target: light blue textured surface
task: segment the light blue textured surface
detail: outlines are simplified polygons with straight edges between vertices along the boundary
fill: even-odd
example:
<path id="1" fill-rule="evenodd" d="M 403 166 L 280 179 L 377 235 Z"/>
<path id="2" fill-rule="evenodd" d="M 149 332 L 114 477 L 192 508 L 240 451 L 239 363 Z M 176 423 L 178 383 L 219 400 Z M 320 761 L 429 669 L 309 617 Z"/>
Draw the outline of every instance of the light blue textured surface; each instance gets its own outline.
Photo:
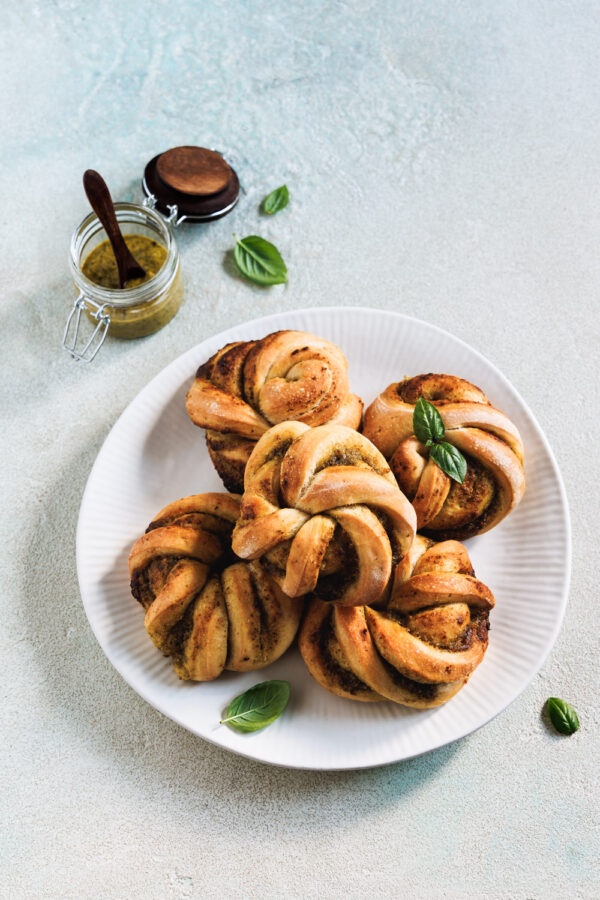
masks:
<path id="1" fill-rule="evenodd" d="M 11 4 L 3 9 L 0 62 L 2 74 L 2 288 L 3 472 L 10 507 L 2 520 L 4 780 L 6 832 L 2 894 L 8 897 L 178 898 L 183 897 L 594 897 L 598 842 L 597 569 L 597 426 L 598 299 L 600 283 L 600 19 L 596 2 L 335 2 L 57 2 Z M 334 304 L 379 306 L 415 314 L 462 336 L 498 364 L 533 408 L 553 446 L 566 479 L 574 525 L 574 581 L 565 623 L 552 655 L 533 684 L 505 714 L 467 740 L 408 763 L 352 775 L 276 771 L 238 758 L 196 739 L 148 707 L 113 671 L 94 639 L 80 604 L 73 560 L 77 509 L 89 469 L 113 421 L 142 386 L 175 356 L 224 327 L 274 310 Z M 102 171 L 116 199 L 136 196 L 144 163 L 157 152 L 184 142 L 232 150 L 246 191 L 235 213 L 216 224 L 179 232 L 186 283 L 186 302 L 169 327 L 143 342 L 108 342 L 93 366 L 79 366 L 58 348 L 71 295 L 65 257 L 72 229 L 86 212 L 80 174 L 89 166 Z M 290 270 L 289 285 L 260 291 L 235 276 L 228 256 L 233 234 L 259 232 L 278 243 Z M 548 694 L 563 696 L 579 709 L 582 731 L 568 740 L 551 735 L 539 712 Z M 256 212 L 263 195 L 285 180 L 292 196 L 289 208 L 270 220 Z"/>

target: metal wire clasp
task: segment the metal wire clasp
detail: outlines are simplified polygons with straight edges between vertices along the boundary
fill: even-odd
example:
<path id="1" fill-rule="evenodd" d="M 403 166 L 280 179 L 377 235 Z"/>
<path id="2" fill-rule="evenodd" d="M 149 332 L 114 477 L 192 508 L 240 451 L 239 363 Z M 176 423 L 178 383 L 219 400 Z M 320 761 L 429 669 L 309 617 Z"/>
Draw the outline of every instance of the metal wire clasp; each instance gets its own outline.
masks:
<path id="1" fill-rule="evenodd" d="M 74 359 L 86 362 L 91 362 L 98 352 L 106 337 L 110 323 L 110 316 L 105 311 L 106 304 L 99 304 L 84 295 L 80 294 L 74 303 L 66 323 L 63 339 L 62 346 Z M 87 308 L 91 311 L 93 318 L 97 320 L 97 325 L 81 351 L 76 350 L 77 340 L 80 326 L 81 312 Z"/>
<path id="2" fill-rule="evenodd" d="M 179 217 L 179 211 L 177 203 L 176 205 L 167 204 L 167 208 L 169 212 L 169 216 L 165 217 L 168 224 L 177 226 L 187 218 L 186 216 Z M 156 209 L 157 203 L 157 197 L 149 190 L 144 177 L 142 180 L 142 186 L 146 196 L 142 201 L 142 205 L 147 208 Z"/>

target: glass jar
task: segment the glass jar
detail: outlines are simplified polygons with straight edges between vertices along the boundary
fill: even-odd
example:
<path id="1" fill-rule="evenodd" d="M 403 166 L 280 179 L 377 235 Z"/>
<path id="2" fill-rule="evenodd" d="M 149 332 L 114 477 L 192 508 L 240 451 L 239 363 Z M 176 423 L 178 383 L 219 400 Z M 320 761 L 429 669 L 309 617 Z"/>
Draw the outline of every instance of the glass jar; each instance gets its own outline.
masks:
<path id="1" fill-rule="evenodd" d="M 96 284 L 84 275 L 82 266 L 89 253 L 99 244 L 108 239 L 106 233 L 95 213 L 88 215 L 75 230 L 71 240 L 69 262 L 72 279 L 79 292 L 67 321 L 62 346 L 76 359 L 91 361 L 99 350 L 107 334 L 126 339 L 147 336 L 157 331 L 170 321 L 180 307 L 183 296 L 183 285 L 179 252 L 168 222 L 156 211 L 148 206 L 122 202 L 113 204 L 122 234 L 144 235 L 161 244 L 168 251 L 165 260 L 156 275 L 143 284 L 131 288 L 109 289 Z M 91 320 L 95 327 L 81 349 L 77 349 L 82 312 Z"/>

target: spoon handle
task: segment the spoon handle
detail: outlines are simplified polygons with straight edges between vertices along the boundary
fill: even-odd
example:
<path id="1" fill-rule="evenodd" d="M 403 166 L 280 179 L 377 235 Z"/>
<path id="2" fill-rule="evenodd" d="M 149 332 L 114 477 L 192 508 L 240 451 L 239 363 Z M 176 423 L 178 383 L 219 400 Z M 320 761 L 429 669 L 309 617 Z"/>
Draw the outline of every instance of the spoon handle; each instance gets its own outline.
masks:
<path id="1" fill-rule="evenodd" d="M 127 246 L 120 230 L 113 203 L 109 190 L 103 178 L 97 171 L 89 169 L 84 173 L 83 180 L 84 189 L 91 206 L 105 230 L 112 247 L 117 266 L 120 286 L 122 289 L 128 280 L 135 277 L 144 277 L 146 273 L 133 256 Z"/>

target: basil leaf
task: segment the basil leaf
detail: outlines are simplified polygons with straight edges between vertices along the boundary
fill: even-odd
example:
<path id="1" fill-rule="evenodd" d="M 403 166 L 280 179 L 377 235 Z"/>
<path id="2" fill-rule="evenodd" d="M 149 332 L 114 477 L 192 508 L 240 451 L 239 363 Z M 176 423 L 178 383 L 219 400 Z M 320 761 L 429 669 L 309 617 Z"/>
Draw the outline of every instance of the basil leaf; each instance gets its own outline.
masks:
<path id="1" fill-rule="evenodd" d="M 278 680 L 272 680 L 257 684 L 233 699 L 227 710 L 227 715 L 221 722 L 242 733 L 254 732 L 267 726 L 277 719 L 285 709 L 290 697 L 290 682 Z"/>
<path id="2" fill-rule="evenodd" d="M 445 433 L 445 429 L 441 415 L 435 406 L 424 398 L 419 398 L 415 406 L 413 414 L 413 430 L 418 440 L 424 443 L 428 441 L 438 441 L 442 439 Z"/>
<path id="3" fill-rule="evenodd" d="M 287 268 L 279 252 L 275 246 L 261 237 L 255 235 L 251 235 L 241 239 L 236 238 L 237 243 L 234 249 L 234 260 L 240 272 L 248 279 L 262 285 L 273 285 L 287 282 Z"/>
<path id="4" fill-rule="evenodd" d="M 449 477 L 462 484 L 465 478 L 467 470 L 467 463 L 461 452 L 453 445 L 447 442 L 443 441 L 430 447 L 430 455 L 436 463 Z"/>
<path id="5" fill-rule="evenodd" d="M 568 735 L 572 734 L 578 730 L 580 726 L 579 720 L 576 712 L 570 704 L 560 698 L 552 697 L 547 700 L 547 709 L 549 717 L 555 729 L 560 733 L 564 735 Z"/>
<path id="6" fill-rule="evenodd" d="M 282 185 L 274 190 L 265 197 L 262 204 L 262 209 L 265 214 L 273 215 L 287 206 L 289 202 L 289 192 L 286 185 Z"/>

